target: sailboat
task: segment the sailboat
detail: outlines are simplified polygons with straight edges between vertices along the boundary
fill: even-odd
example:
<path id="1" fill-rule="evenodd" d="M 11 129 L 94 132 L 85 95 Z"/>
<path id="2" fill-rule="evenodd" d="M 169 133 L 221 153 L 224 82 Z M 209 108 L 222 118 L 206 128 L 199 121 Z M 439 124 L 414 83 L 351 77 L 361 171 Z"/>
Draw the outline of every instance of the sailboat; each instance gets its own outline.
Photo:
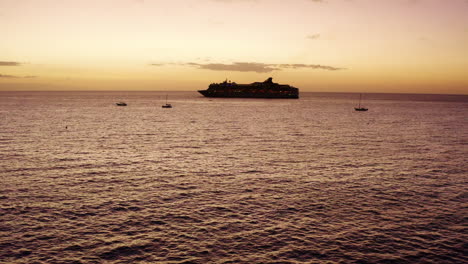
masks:
<path id="1" fill-rule="evenodd" d="M 168 103 L 167 102 L 167 97 L 168 97 L 166 94 L 166 104 L 161 106 L 163 107 L 161 108 L 172 108 L 172 105 Z"/>
<path id="2" fill-rule="evenodd" d="M 356 110 L 354 111 L 368 111 L 368 108 L 361 107 L 361 104 L 362 94 L 360 94 L 359 104 L 358 107 L 353 108 Z"/>

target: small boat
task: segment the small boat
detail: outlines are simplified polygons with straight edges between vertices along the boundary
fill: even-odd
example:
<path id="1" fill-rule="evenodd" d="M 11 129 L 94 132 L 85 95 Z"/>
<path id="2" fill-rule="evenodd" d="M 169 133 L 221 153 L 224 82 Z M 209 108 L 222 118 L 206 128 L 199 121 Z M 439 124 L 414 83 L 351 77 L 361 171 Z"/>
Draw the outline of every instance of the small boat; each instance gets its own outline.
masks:
<path id="1" fill-rule="evenodd" d="M 166 96 L 166 101 L 165 105 L 162 105 L 162 108 L 172 108 L 172 105 L 168 103 L 167 102 L 167 94 Z"/>
<path id="2" fill-rule="evenodd" d="M 124 102 L 119 102 L 115 104 L 118 106 L 126 106 L 128 105 Z"/>
<path id="3" fill-rule="evenodd" d="M 368 108 L 362 107 L 361 108 L 361 104 L 362 94 L 360 94 L 359 104 L 358 107 L 353 108 L 356 110 L 354 111 L 368 111 Z"/>

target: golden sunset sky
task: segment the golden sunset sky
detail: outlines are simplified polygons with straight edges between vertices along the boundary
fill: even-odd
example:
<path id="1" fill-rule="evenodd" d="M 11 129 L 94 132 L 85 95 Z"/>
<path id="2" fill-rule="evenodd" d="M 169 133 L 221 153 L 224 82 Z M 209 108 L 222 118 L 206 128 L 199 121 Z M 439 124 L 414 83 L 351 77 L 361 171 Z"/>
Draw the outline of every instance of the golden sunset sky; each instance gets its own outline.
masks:
<path id="1" fill-rule="evenodd" d="M 262 81 L 271 76 L 275 82 L 293 85 L 303 91 L 408 93 L 468 94 L 468 0 L 222 0 L 0 0 L 0 90 L 160 90 L 165 91 L 205 89 L 211 82 L 220 82 L 227 78 L 241 84 Z"/>

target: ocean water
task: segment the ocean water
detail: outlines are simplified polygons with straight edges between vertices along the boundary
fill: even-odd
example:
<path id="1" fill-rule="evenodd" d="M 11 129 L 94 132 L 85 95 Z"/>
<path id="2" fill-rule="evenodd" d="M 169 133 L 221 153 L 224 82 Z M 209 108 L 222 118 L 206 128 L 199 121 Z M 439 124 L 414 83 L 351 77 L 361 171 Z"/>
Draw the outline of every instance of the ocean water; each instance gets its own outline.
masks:
<path id="1" fill-rule="evenodd" d="M 363 104 L 369 108 L 369 112 L 354 112 L 359 94 L 302 93 L 300 100 L 212 99 L 202 97 L 195 92 L 168 92 L 173 109 L 162 109 L 166 92 L 0 92 L 0 263 L 327 263 L 467 263 L 468 96 L 365 94 Z M 128 102 L 126 107 L 115 106 L 118 101 Z"/>

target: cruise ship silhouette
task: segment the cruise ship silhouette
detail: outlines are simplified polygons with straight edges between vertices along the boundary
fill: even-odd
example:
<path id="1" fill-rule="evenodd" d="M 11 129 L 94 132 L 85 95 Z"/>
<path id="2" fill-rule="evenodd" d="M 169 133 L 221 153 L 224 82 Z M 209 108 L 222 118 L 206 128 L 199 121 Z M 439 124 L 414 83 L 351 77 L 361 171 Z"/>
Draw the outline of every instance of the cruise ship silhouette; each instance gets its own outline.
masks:
<path id="1" fill-rule="evenodd" d="M 291 86 L 282 84 L 274 83 L 271 77 L 263 82 L 256 82 L 249 84 L 239 84 L 226 80 L 221 83 L 213 83 L 209 85 L 208 89 L 204 90 L 197 91 L 206 97 L 242 98 L 274 98 L 299 99 L 299 89 Z"/>

